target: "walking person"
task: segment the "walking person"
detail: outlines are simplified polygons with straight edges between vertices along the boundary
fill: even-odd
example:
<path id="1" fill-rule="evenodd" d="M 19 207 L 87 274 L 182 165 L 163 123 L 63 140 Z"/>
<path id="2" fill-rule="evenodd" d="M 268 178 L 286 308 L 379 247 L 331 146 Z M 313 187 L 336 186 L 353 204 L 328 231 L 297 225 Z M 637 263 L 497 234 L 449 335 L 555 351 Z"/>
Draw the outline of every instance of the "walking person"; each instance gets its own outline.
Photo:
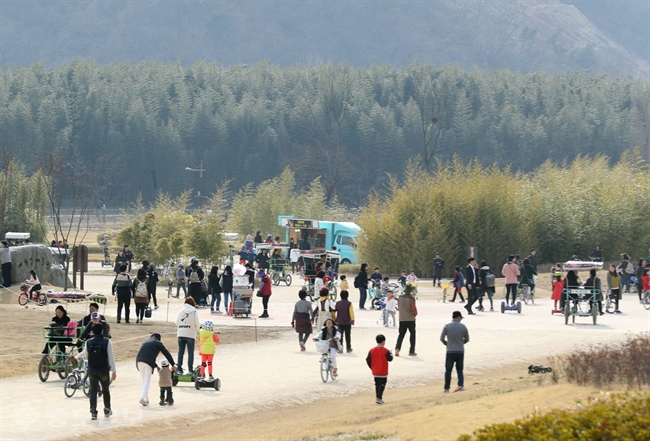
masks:
<path id="1" fill-rule="evenodd" d="M 342 290 L 340 293 L 340 300 L 336 302 L 335 307 L 336 319 L 335 321 L 345 341 L 346 351 L 348 353 L 353 352 L 351 344 L 351 329 L 354 324 L 355 320 L 353 304 L 348 300 L 349 294 L 347 290 Z"/>
<path id="2" fill-rule="evenodd" d="M 131 272 L 132 267 L 132 263 L 134 260 L 134 255 L 130 249 L 128 244 L 125 244 L 123 248 L 124 255 L 124 259 L 126 263 L 128 266 L 128 272 Z"/>
<path id="3" fill-rule="evenodd" d="M 211 312 L 220 312 L 221 296 L 221 287 L 219 283 L 218 266 L 212 266 L 210 273 L 208 276 L 208 291 L 211 296 Z M 216 302 L 216 308 L 214 307 Z"/>
<path id="4" fill-rule="evenodd" d="M 188 282 L 188 291 L 190 296 L 194 299 L 195 303 L 199 303 L 200 299 L 202 295 L 202 282 L 205 276 L 203 271 L 199 264 L 199 260 L 195 257 L 192 257 L 190 266 L 186 269 L 186 275 Z"/>
<path id="5" fill-rule="evenodd" d="M 376 397 L 376 404 L 384 404 L 383 397 L 383 393 L 386 386 L 389 367 L 388 363 L 393 360 L 393 356 L 389 350 L 385 348 L 386 339 L 384 335 L 380 334 L 376 336 L 377 346 L 371 349 L 366 357 L 366 361 L 372 372 L 374 378 Z"/>
<path id="6" fill-rule="evenodd" d="M 127 265 L 123 263 L 120 267 L 120 273 L 115 278 L 112 287 L 112 294 L 116 295 L 118 303 L 117 310 L 117 321 L 118 325 L 121 321 L 122 310 L 124 309 L 125 323 L 129 323 L 130 311 L 130 304 L 133 293 L 133 283 L 130 276 L 127 271 Z"/>
<path id="7" fill-rule="evenodd" d="M 643 277 L 646 264 L 645 259 L 639 259 L 638 264 L 635 271 L 635 276 L 636 278 L 635 282 L 639 298 L 640 303 L 642 304 L 644 303 L 643 296 L 644 291 L 643 286 Z"/>
<path id="8" fill-rule="evenodd" d="M 368 265 L 367 263 L 363 263 L 358 274 L 354 280 L 354 287 L 358 289 L 360 294 L 359 301 L 359 309 L 365 310 L 365 303 L 367 296 L 368 280 L 368 276 L 367 271 Z"/>
<path id="9" fill-rule="evenodd" d="M 462 289 L 465 284 L 464 277 L 462 272 L 460 266 L 454 266 L 454 273 L 453 277 L 452 284 L 454 288 L 454 294 L 449 303 L 454 303 L 456 299 L 456 295 L 458 294 L 460 298 L 460 303 L 464 303 L 465 301 L 462 293 Z"/>
<path id="10" fill-rule="evenodd" d="M 157 289 L 157 285 L 159 281 L 159 277 L 157 271 L 156 273 L 154 264 L 150 264 L 147 272 L 148 282 L 147 284 L 149 293 L 149 301 L 153 300 L 154 304 L 154 310 L 159 308 L 157 301 L 156 293 Z"/>
<path id="11" fill-rule="evenodd" d="M 490 304 L 490 311 L 494 311 L 493 304 L 493 298 L 495 290 L 495 283 L 496 279 L 486 261 L 482 261 L 480 265 L 479 275 L 480 289 L 481 289 L 480 300 L 482 300 L 483 293 L 487 294 Z M 482 303 L 481 305 L 481 311 L 483 310 Z"/>
<path id="12" fill-rule="evenodd" d="M 621 297 L 621 285 L 620 278 L 615 265 L 611 264 L 609 267 L 606 280 L 608 288 L 611 293 L 611 298 L 615 303 L 615 313 L 619 314 L 622 313 L 619 309 L 619 301 Z"/>
<path id="13" fill-rule="evenodd" d="M 441 278 L 443 277 L 443 273 L 445 268 L 445 260 L 440 257 L 441 256 L 439 252 L 436 252 L 435 257 L 432 262 L 433 266 L 433 285 L 435 288 L 437 280 L 437 287 L 441 287 Z"/>
<path id="14" fill-rule="evenodd" d="M 635 272 L 634 266 L 630 260 L 630 256 L 626 253 L 622 253 L 621 256 L 622 260 L 618 267 L 620 275 L 621 283 L 621 288 L 625 287 L 625 290 L 621 292 L 630 293 L 631 280 L 630 276 L 634 274 Z"/>
<path id="15" fill-rule="evenodd" d="M 179 298 L 180 291 L 181 287 L 184 292 L 184 297 L 188 297 L 188 293 L 186 287 L 186 279 L 185 272 L 183 264 L 177 264 L 176 276 L 175 276 L 177 287 L 177 291 L 176 298 Z"/>
<path id="16" fill-rule="evenodd" d="M 184 353 L 186 348 L 188 352 L 188 373 L 193 372 L 193 367 L 195 343 L 197 333 L 200 328 L 200 320 L 196 308 L 196 304 L 192 297 L 187 297 L 182 309 L 178 313 L 175 323 L 177 327 L 178 357 L 178 368 L 179 372 L 183 372 L 182 366 Z"/>
<path id="17" fill-rule="evenodd" d="M 294 274 L 300 257 L 300 251 L 297 244 L 293 244 L 291 249 L 290 252 L 290 258 L 292 274 Z M 300 271 L 300 269 L 298 266 L 298 271 Z"/>
<path id="18" fill-rule="evenodd" d="M 534 249 L 532 249 L 529 256 L 527 258 L 529 262 L 529 263 L 536 272 L 537 270 L 537 251 Z"/>
<path id="19" fill-rule="evenodd" d="M 416 341 L 416 324 L 415 322 L 418 312 L 415 298 L 411 295 L 415 288 L 411 285 L 407 285 L 403 294 L 399 296 L 398 300 L 399 318 L 399 333 L 395 349 L 395 356 L 399 356 L 403 340 L 407 330 L 409 331 L 410 343 L 409 356 L 418 356 L 415 351 Z"/>
<path id="20" fill-rule="evenodd" d="M 160 396 L 160 400 L 159 405 L 161 406 L 174 404 L 172 388 L 173 386 L 172 372 L 168 360 L 165 359 L 161 361 L 161 367 L 158 368 L 159 380 Z"/>
<path id="21" fill-rule="evenodd" d="M 259 293 L 261 294 L 263 306 L 263 314 L 258 317 L 260 318 L 269 318 L 268 309 L 268 305 L 270 298 L 272 294 L 272 282 L 268 274 L 262 270 L 260 270 L 257 275 L 260 280 Z"/>
<path id="22" fill-rule="evenodd" d="M 148 392 L 153 372 L 158 366 L 156 360 L 161 351 L 172 367 L 172 372 L 176 371 L 174 367 L 174 362 L 173 358 L 161 341 L 161 337 L 159 333 L 153 333 L 150 338 L 143 343 L 136 357 L 136 366 L 141 375 L 142 383 L 142 389 L 139 403 L 144 406 L 149 406 Z"/>
<path id="23" fill-rule="evenodd" d="M 295 305 L 291 325 L 298 334 L 300 350 L 305 351 L 306 349 L 305 344 L 309 336 L 312 332 L 312 328 L 313 322 L 312 318 L 313 310 L 311 302 L 306 300 L 307 292 L 301 289 L 298 294 L 300 299 Z"/>
<path id="24" fill-rule="evenodd" d="M 90 385 L 89 392 L 91 419 L 96 420 L 98 415 L 97 406 L 98 385 L 101 385 L 104 407 L 104 416 L 107 418 L 112 415 L 111 405 L 110 382 L 116 380 L 116 366 L 112 343 L 109 339 L 103 336 L 104 326 L 100 323 L 93 323 L 92 328 L 93 338 L 87 341 L 85 345 L 84 350 L 75 357 L 78 360 L 84 357 L 87 361 L 88 380 Z"/>
<path id="25" fill-rule="evenodd" d="M 3 278 L 2 286 L 6 288 L 10 287 L 12 282 L 11 277 L 11 268 L 12 266 L 11 251 L 6 240 L 2 240 L 2 246 L 0 249 L 0 263 L 2 271 L 2 280 Z"/>
<path id="26" fill-rule="evenodd" d="M 464 365 L 464 345 L 469 342 L 469 334 L 466 326 L 460 322 L 463 318 L 461 311 L 454 311 L 452 315 L 452 321 L 444 326 L 440 338 L 441 342 L 447 347 L 446 352 L 444 393 L 449 393 L 450 387 L 452 370 L 455 364 L 458 378 L 458 386 L 454 392 L 464 391 L 464 377 L 463 373 Z"/>
<path id="27" fill-rule="evenodd" d="M 465 307 L 469 315 L 475 315 L 472 310 L 472 306 L 478 299 L 478 285 L 479 281 L 476 261 L 474 257 L 470 257 L 468 260 L 468 264 L 465 270 L 465 278 L 468 300 L 468 301 Z"/>
<path id="28" fill-rule="evenodd" d="M 514 305 L 516 301 L 518 280 L 520 273 L 519 266 L 514 262 L 515 258 L 515 255 L 509 255 L 505 264 L 502 269 L 502 274 L 505 278 L 506 294 L 506 304 Z M 511 301 L 508 300 L 511 298 Z"/>
<path id="29" fill-rule="evenodd" d="M 223 295 L 224 310 L 227 314 L 229 310 L 229 298 L 232 294 L 233 286 L 233 276 L 232 267 L 229 265 L 227 265 L 224 270 L 219 280 L 219 284 L 221 288 Z"/>
<path id="30" fill-rule="evenodd" d="M 144 267 L 138 271 L 138 275 L 134 281 L 133 290 L 134 293 L 133 298 L 135 306 L 136 319 L 136 323 L 142 323 L 147 306 L 149 302 L 148 281 Z"/>

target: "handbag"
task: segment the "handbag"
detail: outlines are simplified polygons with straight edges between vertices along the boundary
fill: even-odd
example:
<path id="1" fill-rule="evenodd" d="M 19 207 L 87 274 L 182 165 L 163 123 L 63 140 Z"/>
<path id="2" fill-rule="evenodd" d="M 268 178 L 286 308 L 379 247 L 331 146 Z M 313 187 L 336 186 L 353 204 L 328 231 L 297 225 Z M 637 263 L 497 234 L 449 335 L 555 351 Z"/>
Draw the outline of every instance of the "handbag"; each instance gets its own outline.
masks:
<path id="1" fill-rule="evenodd" d="M 258 297 L 263 297 L 263 293 L 262 295 L 261 290 L 257 290 L 256 295 Z"/>
<path id="2" fill-rule="evenodd" d="M 147 307 L 145 310 L 144 316 L 147 318 L 151 318 L 152 314 L 152 308 L 148 306 Z"/>

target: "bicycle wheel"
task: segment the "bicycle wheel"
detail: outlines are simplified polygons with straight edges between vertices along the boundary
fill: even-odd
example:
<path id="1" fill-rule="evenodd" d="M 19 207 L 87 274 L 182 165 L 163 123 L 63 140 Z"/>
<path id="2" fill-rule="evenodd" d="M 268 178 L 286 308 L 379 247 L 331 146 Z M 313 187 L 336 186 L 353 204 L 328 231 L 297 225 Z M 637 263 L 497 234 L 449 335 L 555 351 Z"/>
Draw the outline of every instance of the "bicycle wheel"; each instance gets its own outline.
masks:
<path id="1" fill-rule="evenodd" d="M 18 297 L 18 302 L 21 306 L 25 306 L 28 302 L 29 299 L 28 298 L 27 294 L 23 293 Z"/>
<path id="2" fill-rule="evenodd" d="M 47 301 L 47 298 L 45 294 L 40 294 L 38 297 L 38 306 L 42 306 L 46 305 Z"/>
<path id="3" fill-rule="evenodd" d="M 48 355 L 44 355 L 41 359 L 39 363 L 38 370 L 39 379 L 43 382 L 47 381 L 50 372 L 49 365 L 50 360 Z"/>
<path id="4" fill-rule="evenodd" d="M 522 289 L 522 296 L 521 296 L 525 304 L 528 304 L 530 294 L 529 289 L 526 285 Z"/>
<path id="5" fill-rule="evenodd" d="M 650 291 L 645 291 L 644 296 L 644 307 L 646 310 L 650 310 Z"/>
<path id="6" fill-rule="evenodd" d="M 321 358 L 320 365 L 320 373 L 322 381 L 325 383 L 328 381 L 329 375 L 329 359 L 330 358 L 325 355 L 324 354 Z"/>
<path id="7" fill-rule="evenodd" d="M 606 307 L 605 309 L 607 313 L 611 314 L 615 312 L 615 303 L 611 298 L 609 295 L 607 298 Z"/>
<path id="8" fill-rule="evenodd" d="M 373 310 L 380 310 L 381 308 L 381 300 L 379 299 L 372 299 L 371 306 Z"/>
<path id="9" fill-rule="evenodd" d="M 336 301 L 337 295 L 337 289 L 335 285 L 330 291 L 330 296 L 333 301 Z"/>
<path id="10" fill-rule="evenodd" d="M 333 371 L 334 370 L 333 365 L 331 358 L 327 361 L 329 361 L 328 365 L 329 367 L 329 371 L 330 377 L 332 381 L 336 381 L 336 376 L 334 376 Z"/>
<path id="11" fill-rule="evenodd" d="M 78 365 L 77 359 L 72 356 L 67 356 L 65 362 L 64 367 L 64 371 L 65 375 L 69 375 L 73 373 L 74 369 L 76 369 Z"/>
<path id="12" fill-rule="evenodd" d="M 565 304 L 564 312 L 565 320 L 565 325 L 569 325 L 568 324 L 570 313 L 570 306 L 568 300 Z"/>
<path id="13" fill-rule="evenodd" d="M 64 392 L 67 397 L 70 398 L 75 394 L 77 387 L 77 377 L 75 374 L 71 374 L 66 377 L 66 379 L 64 385 Z"/>
<path id="14" fill-rule="evenodd" d="M 274 286 L 278 286 L 280 283 L 280 277 L 279 273 L 275 272 L 272 276 L 272 282 Z"/>
<path id="15" fill-rule="evenodd" d="M 290 274 L 287 274 L 285 277 L 285 282 L 286 286 L 290 286 L 292 282 L 292 278 Z"/>
<path id="16" fill-rule="evenodd" d="M 530 298 L 531 304 L 534 304 L 534 293 L 531 289 L 529 292 L 530 292 Z"/>
<path id="17" fill-rule="evenodd" d="M 87 374 L 86 374 L 83 381 L 84 381 L 83 386 L 83 391 L 86 396 L 86 397 L 90 397 L 90 382 Z"/>

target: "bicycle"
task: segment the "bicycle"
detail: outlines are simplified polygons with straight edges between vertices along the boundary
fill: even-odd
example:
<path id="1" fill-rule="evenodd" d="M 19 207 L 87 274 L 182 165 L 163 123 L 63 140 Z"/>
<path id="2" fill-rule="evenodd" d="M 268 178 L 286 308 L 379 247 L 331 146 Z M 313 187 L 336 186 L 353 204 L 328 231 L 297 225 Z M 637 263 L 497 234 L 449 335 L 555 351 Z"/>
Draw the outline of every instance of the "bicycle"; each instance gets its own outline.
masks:
<path id="1" fill-rule="evenodd" d="M 70 398 L 75 394 L 76 390 L 82 389 L 87 398 L 90 396 L 90 383 L 88 377 L 88 372 L 85 360 L 83 358 L 78 367 L 73 370 L 72 373 L 67 376 L 64 385 L 64 392 L 67 397 Z M 102 393 L 101 384 L 98 384 L 98 397 L 101 397 Z"/>
<path id="2" fill-rule="evenodd" d="M 530 300 L 531 304 L 534 304 L 534 297 L 531 290 L 529 285 L 525 284 L 522 284 L 518 294 L 521 300 L 527 305 Z"/>
<path id="3" fill-rule="evenodd" d="M 317 351 L 321 353 L 320 366 L 320 375 L 323 382 L 325 383 L 331 378 L 333 382 L 336 380 L 336 376 L 333 371 L 334 369 L 331 357 L 330 344 L 332 339 L 327 340 L 316 340 L 316 347 Z"/>
<path id="4" fill-rule="evenodd" d="M 644 292 L 643 301 L 643 305 L 646 310 L 650 310 L 650 290 Z"/>
<path id="5" fill-rule="evenodd" d="M 27 284 L 23 283 L 21 286 L 21 293 L 18 298 L 18 302 L 21 306 L 25 306 L 29 303 L 35 303 L 39 306 L 44 306 L 47 302 L 47 297 L 39 291 L 37 291 L 32 295 L 30 295 L 30 290 L 32 285 Z"/>

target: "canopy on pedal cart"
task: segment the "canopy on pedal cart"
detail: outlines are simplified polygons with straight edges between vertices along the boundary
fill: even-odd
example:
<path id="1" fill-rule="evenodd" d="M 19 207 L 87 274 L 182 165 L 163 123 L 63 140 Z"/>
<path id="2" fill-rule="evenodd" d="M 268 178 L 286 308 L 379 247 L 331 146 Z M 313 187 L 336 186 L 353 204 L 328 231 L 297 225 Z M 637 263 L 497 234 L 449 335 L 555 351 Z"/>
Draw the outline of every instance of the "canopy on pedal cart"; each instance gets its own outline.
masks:
<path id="1" fill-rule="evenodd" d="M 603 262 L 574 260 L 570 260 L 564 263 L 563 268 L 565 270 L 584 271 L 588 271 L 592 269 L 600 270 L 602 268 Z"/>
<path id="2" fill-rule="evenodd" d="M 319 262 L 323 262 L 323 271 L 329 262 L 331 265 L 331 269 L 335 274 L 338 273 L 338 269 L 340 261 L 340 254 L 336 251 L 329 251 L 322 249 L 314 249 L 312 250 L 300 250 L 300 254 L 299 263 L 304 269 L 306 275 L 315 275 L 315 269 Z"/>
<path id="3" fill-rule="evenodd" d="M 53 292 L 52 290 L 43 292 L 47 299 L 46 305 L 49 313 L 49 303 L 65 303 L 67 304 L 84 302 L 89 303 L 95 302 L 103 306 L 104 313 L 108 299 L 107 296 L 99 293 L 90 293 L 90 294 L 75 292 Z"/>

